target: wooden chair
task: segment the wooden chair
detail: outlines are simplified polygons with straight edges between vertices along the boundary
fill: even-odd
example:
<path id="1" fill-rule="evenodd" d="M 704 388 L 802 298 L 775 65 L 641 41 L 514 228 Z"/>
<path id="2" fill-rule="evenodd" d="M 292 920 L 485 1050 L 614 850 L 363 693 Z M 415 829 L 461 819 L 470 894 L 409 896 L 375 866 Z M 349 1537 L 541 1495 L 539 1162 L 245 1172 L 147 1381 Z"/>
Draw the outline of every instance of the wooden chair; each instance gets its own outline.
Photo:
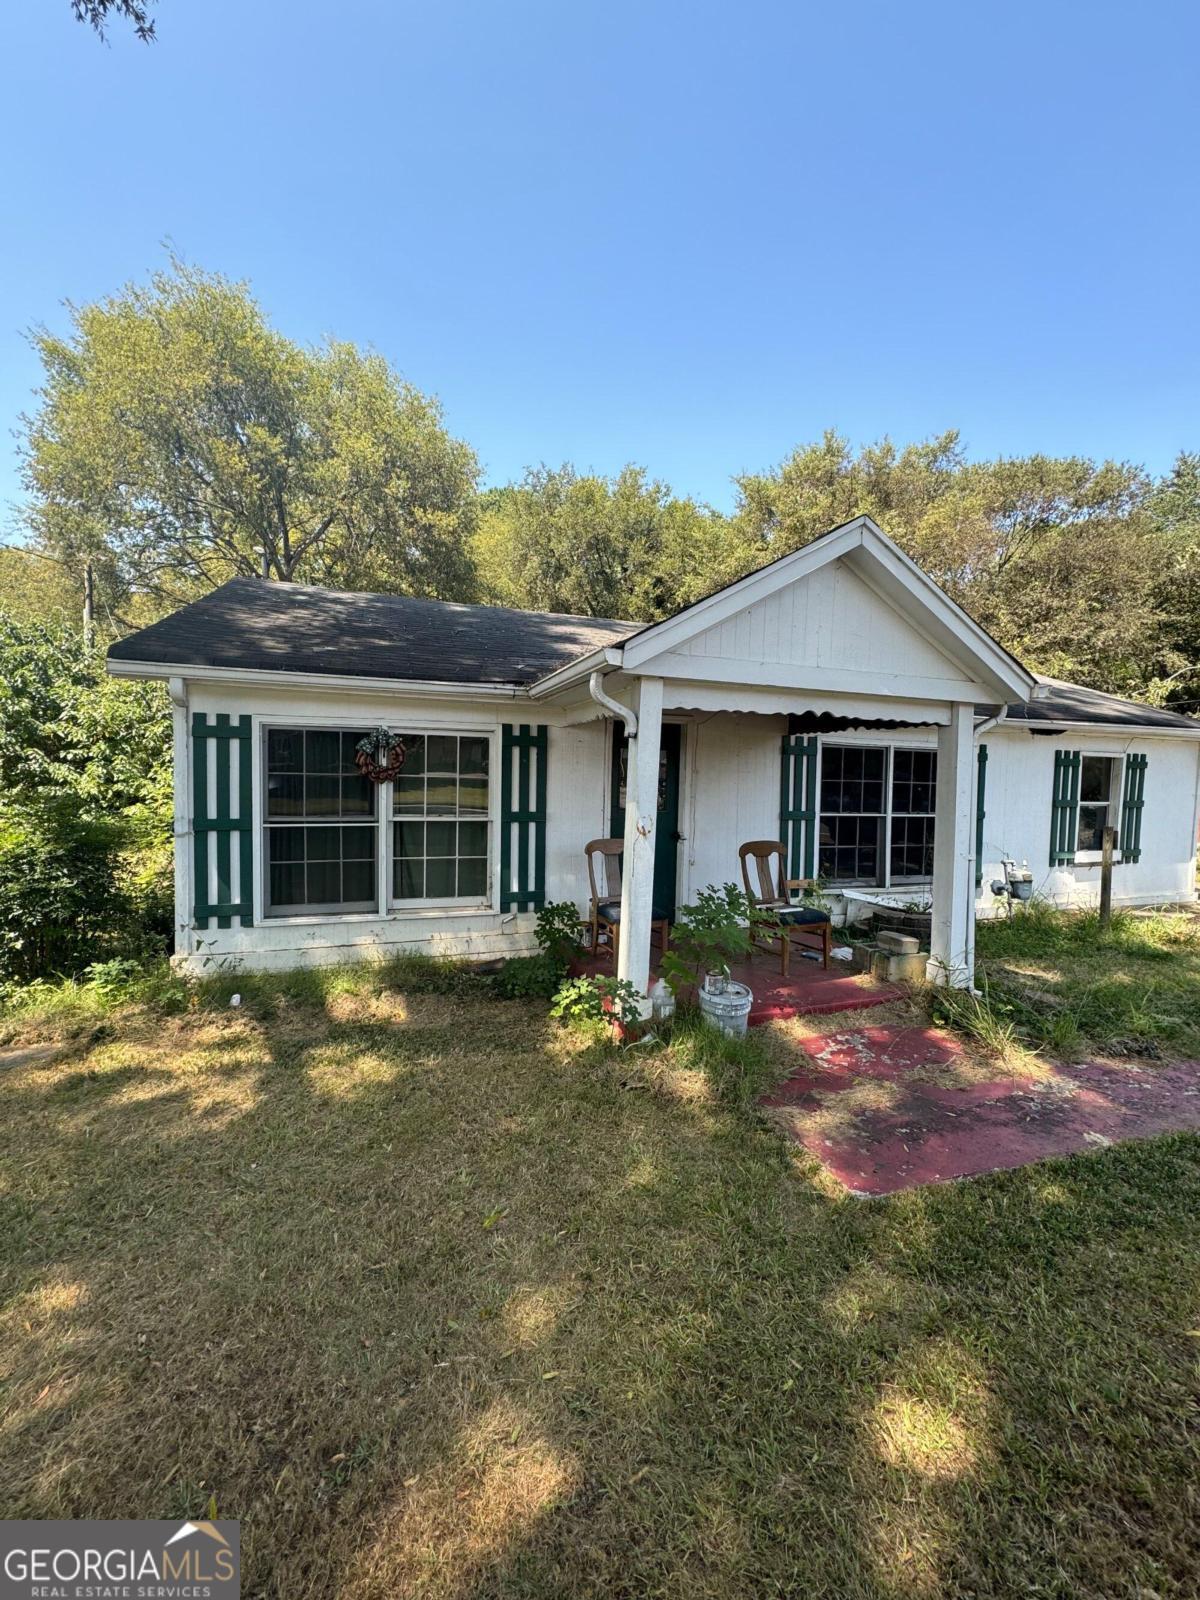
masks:
<path id="1" fill-rule="evenodd" d="M 599 955 L 601 934 L 606 934 L 614 972 L 617 966 L 619 950 L 621 901 L 621 859 L 625 842 L 620 839 L 602 838 L 590 841 L 585 847 L 588 870 L 590 894 L 589 924 L 592 955 Z M 669 919 L 654 912 L 650 930 L 658 932 L 662 951 L 668 950 Z M 602 882 L 597 882 L 597 857 L 600 863 Z"/>
<path id="2" fill-rule="evenodd" d="M 782 976 L 788 977 L 791 944 L 821 950 L 824 970 L 829 968 L 831 944 L 831 925 L 828 913 L 817 908 L 792 904 L 789 892 L 817 886 L 814 879 L 785 879 L 785 847 L 781 841 L 759 840 L 744 843 L 738 852 L 746 895 L 752 906 L 771 911 L 779 920 L 779 931 L 755 936 L 754 944 L 772 951 L 777 940 L 779 944 Z M 751 875 L 751 860 L 755 869 L 754 881 Z"/>

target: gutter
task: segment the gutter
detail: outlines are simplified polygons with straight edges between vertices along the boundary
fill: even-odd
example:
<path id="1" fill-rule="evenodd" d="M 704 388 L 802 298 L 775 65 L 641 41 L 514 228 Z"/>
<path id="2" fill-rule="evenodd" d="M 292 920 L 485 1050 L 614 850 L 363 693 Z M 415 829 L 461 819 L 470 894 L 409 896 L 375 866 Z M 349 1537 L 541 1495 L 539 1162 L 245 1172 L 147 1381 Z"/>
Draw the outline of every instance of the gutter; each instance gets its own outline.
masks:
<path id="1" fill-rule="evenodd" d="M 528 698 L 528 690 L 512 685 L 459 683 L 436 680 L 383 679 L 348 675 L 290 671 L 286 669 L 259 669 L 216 667 L 185 663 L 142 662 L 110 657 L 106 662 L 106 671 L 113 677 L 143 679 L 184 679 L 197 682 L 236 683 L 284 690 L 302 687 L 331 692 L 348 691 L 397 697 L 427 697 L 432 695 L 446 698 L 513 701 Z"/>
<path id="2" fill-rule="evenodd" d="M 604 674 L 600 669 L 596 669 L 591 672 L 589 679 L 589 693 L 592 699 L 624 723 L 628 739 L 636 739 L 638 731 L 637 716 L 632 710 L 607 694 L 603 687 Z"/>

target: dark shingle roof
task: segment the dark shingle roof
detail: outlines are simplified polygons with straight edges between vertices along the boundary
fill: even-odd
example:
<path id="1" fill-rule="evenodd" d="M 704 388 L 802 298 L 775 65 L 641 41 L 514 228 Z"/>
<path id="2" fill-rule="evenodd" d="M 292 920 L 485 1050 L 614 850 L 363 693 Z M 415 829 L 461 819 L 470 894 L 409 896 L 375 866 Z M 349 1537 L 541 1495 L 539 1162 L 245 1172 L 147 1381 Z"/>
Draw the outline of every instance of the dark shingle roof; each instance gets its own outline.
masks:
<path id="1" fill-rule="evenodd" d="M 1005 720 L 1011 724 L 1023 724 L 1035 729 L 1039 724 L 1082 723 L 1118 728 L 1134 726 L 1200 733 L 1200 721 L 1169 710 L 1127 700 L 1090 688 L 1037 674 L 1038 682 L 1046 688 L 1045 697 L 1009 706 Z"/>
<path id="2" fill-rule="evenodd" d="M 336 591 L 296 584 L 237 577 L 189 605 L 111 646 L 110 659 L 141 662 L 475 684 L 525 686 L 597 649 L 622 641 L 645 624 L 424 600 L 403 596 Z"/>
<path id="3" fill-rule="evenodd" d="M 647 626 L 642 623 L 323 589 L 304 585 L 239 578 L 110 647 L 110 659 L 187 667 L 220 667 L 448 683 L 526 686 L 604 646 L 618 645 Z M 1028 726 L 1072 722 L 1119 728 L 1133 726 L 1200 733 L 1200 720 L 1041 676 L 1047 697 L 1007 708 L 1008 723 Z M 980 714 L 994 714 L 999 707 L 978 707 Z"/>

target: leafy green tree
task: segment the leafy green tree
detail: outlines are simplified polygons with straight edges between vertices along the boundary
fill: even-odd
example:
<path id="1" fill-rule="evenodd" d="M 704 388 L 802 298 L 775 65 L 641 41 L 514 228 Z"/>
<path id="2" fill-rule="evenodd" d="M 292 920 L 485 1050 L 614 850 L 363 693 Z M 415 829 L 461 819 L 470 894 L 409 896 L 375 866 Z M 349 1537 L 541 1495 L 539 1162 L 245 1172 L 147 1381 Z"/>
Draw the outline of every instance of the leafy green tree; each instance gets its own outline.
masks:
<path id="1" fill-rule="evenodd" d="M 1158 609 L 1170 654 L 1164 661 L 1164 675 L 1155 686 L 1167 702 L 1190 714 L 1200 710 L 1200 452 L 1180 452 L 1170 473 L 1155 485 L 1149 508 L 1163 546 L 1163 555 L 1158 565 L 1156 591 Z"/>
<path id="2" fill-rule="evenodd" d="M 613 478 L 580 474 L 568 463 L 555 470 L 544 466 L 529 471 L 521 483 L 484 494 L 474 549 L 482 592 L 491 602 L 531 609 L 646 620 L 664 616 L 713 587 L 724 560 L 725 520 L 707 508 L 674 496 L 664 483 L 649 480 L 643 468 L 629 465 Z"/>
<path id="3" fill-rule="evenodd" d="M 967 460 L 958 433 L 952 431 L 900 449 L 887 439 L 853 453 L 845 439 L 833 432 L 793 453 L 775 472 L 738 478 L 739 501 L 728 575 L 733 577 L 802 546 L 819 534 L 863 512 L 872 515 L 933 578 L 1029 666 L 1053 676 L 1078 678 L 1116 692 L 1137 692 L 1153 682 L 1168 642 L 1164 637 L 1155 575 L 1162 548 L 1150 510 L 1151 482 L 1142 469 L 1128 464 L 1042 456 L 975 462 Z"/>
<path id="4" fill-rule="evenodd" d="M 116 17 L 126 20 L 133 26 L 136 36 L 144 42 L 151 42 L 155 36 L 155 23 L 150 14 L 150 7 L 154 0 L 143 3 L 138 0 L 71 0 L 73 13 L 76 19 L 90 24 L 101 38 L 105 37 L 109 18 Z"/>
<path id="5" fill-rule="evenodd" d="M 91 561 L 112 606 L 141 591 L 173 605 L 238 574 L 457 599 L 470 598 L 474 584 L 468 545 L 475 510 L 476 460 L 469 447 L 447 434 L 436 403 L 399 379 L 383 359 L 343 342 L 303 348 L 272 329 L 245 287 L 173 260 L 169 269 L 100 303 L 70 308 L 72 331 L 66 338 L 38 329 L 31 337 L 46 370 L 39 410 L 26 421 L 24 462 L 32 528 L 45 549 L 78 568 Z"/>

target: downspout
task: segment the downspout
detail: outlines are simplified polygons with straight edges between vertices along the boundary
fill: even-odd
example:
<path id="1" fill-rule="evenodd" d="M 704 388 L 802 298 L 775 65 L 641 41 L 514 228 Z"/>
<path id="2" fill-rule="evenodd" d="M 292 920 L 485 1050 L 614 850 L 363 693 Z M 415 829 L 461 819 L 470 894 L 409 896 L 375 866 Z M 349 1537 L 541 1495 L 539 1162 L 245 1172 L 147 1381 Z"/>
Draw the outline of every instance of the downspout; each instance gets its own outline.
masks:
<path id="1" fill-rule="evenodd" d="M 173 738 L 173 837 L 175 904 L 175 956 L 187 958 L 193 949 L 192 920 L 193 891 L 192 876 L 191 793 L 191 753 L 188 725 L 188 683 L 181 677 L 172 676 L 168 681 L 168 695 L 172 708 Z"/>
<path id="2" fill-rule="evenodd" d="M 589 674 L 589 693 L 593 700 L 623 722 L 627 736 L 631 740 L 637 738 L 638 726 L 636 713 L 632 710 L 607 694 L 603 687 L 604 673 L 598 669 Z"/>
<path id="3" fill-rule="evenodd" d="M 969 991 L 978 998 L 982 992 L 974 984 L 974 969 L 975 949 L 974 928 L 978 899 L 978 891 L 976 885 L 976 829 L 971 830 L 970 864 L 968 876 L 969 914 L 972 928 L 971 949 L 972 979 Z M 974 730 L 974 740 L 976 747 L 981 736 L 985 735 L 1006 719 L 1007 711 L 1006 706 L 998 713 L 982 721 Z M 978 806 L 978 762 L 974 779 L 976 787 L 976 806 Z"/>

